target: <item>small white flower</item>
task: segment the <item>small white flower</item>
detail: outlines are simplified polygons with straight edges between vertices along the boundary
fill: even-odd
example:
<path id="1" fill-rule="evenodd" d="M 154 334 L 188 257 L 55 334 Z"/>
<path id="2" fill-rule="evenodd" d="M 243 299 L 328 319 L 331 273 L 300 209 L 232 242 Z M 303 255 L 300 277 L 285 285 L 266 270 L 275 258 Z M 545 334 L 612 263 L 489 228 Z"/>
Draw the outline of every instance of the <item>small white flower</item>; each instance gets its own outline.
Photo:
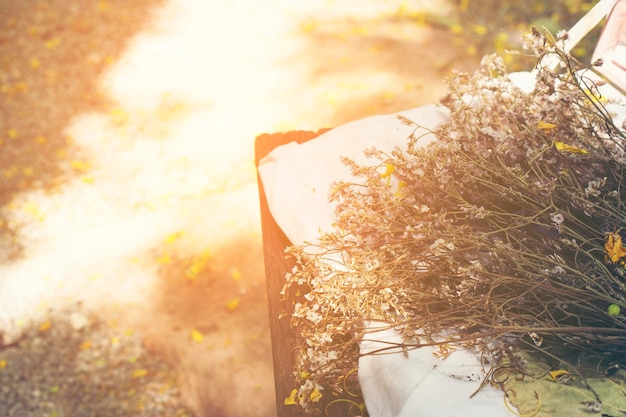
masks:
<path id="1" fill-rule="evenodd" d="M 559 226 L 563 223 L 564 219 L 564 217 L 562 214 L 558 213 L 555 213 L 551 215 L 551 219 L 553 223 L 557 226 Z"/>

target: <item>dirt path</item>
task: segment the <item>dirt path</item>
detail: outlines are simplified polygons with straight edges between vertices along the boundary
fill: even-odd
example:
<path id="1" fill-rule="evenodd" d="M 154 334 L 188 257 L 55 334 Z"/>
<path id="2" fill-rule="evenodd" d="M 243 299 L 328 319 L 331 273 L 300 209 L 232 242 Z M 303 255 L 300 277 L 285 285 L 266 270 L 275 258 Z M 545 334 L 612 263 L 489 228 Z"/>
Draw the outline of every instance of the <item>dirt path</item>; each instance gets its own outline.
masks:
<path id="1" fill-rule="evenodd" d="M 265 298 L 262 250 L 252 141 L 258 133 L 334 126 L 363 116 L 389 112 L 437 101 L 444 91 L 443 79 L 452 68 L 470 70 L 477 66 L 478 57 L 467 57 L 446 31 L 419 25 L 414 14 L 428 7 L 444 13 L 443 1 L 298 1 L 240 1 L 170 0 L 156 10 L 147 29 L 138 35 L 100 81 L 101 89 L 113 104 L 107 109 L 82 113 L 65 127 L 84 157 L 71 163 L 76 175 L 53 192 L 27 191 L 13 198 L 13 221 L 22 226 L 19 237 L 25 248 L 25 258 L 1 267 L 0 319 L 10 321 L 45 312 L 47 306 L 80 300 L 115 324 L 136 329 L 144 334 L 146 346 L 178 366 L 188 399 L 201 416 L 275 416 L 272 367 Z"/>

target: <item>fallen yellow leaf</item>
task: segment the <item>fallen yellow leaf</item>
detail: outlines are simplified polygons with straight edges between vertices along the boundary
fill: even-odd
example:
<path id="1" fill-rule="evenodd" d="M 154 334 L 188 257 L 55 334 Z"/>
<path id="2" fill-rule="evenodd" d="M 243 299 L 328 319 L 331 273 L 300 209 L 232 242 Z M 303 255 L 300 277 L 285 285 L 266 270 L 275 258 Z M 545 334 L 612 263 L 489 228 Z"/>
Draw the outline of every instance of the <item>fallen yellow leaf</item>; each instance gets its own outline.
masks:
<path id="1" fill-rule="evenodd" d="M 488 32 L 488 28 L 484 25 L 478 24 L 474 24 L 471 26 L 472 32 L 473 32 L 477 35 L 482 36 L 486 35 Z"/>
<path id="2" fill-rule="evenodd" d="M 61 38 L 59 37 L 55 37 L 45 42 L 44 44 L 47 49 L 53 49 L 57 47 L 61 42 Z"/>
<path id="3" fill-rule="evenodd" d="M 232 272 L 232 275 L 233 279 L 237 281 L 241 279 L 241 273 L 238 268 L 234 268 Z"/>
<path id="4" fill-rule="evenodd" d="M 193 329 L 190 332 L 192 340 L 197 343 L 201 343 L 202 342 L 204 337 L 202 333 L 200 331 Z"/>
<path id="5" fill-rule="evenodd" d="M 137 369 L 133 371 L 132 376 L 134 378 L 140 378 L 146 376 L 148 373 L 149 372 L 145 369 Z"/>
<path id="6" fill-rule="evenodd" d="M 44 332 L 48 331 L 51 327 L 51 323 L 52 324 L 50 320 L 47 320 L 41 324 L 40 325 L 38 329 L 40 332 Z"/>
<path id="7" fill-rule="evenodd" d="M 226 306 L 229 311 L 233 311 L 238 308 L 240 301 L 239 297 L 235 297 L 227 301 Z"/>
<path id="8" fill-rule="evenodd" d="M 29 61 L 32 68 L 36 69 L 40 68 L 41 64 L 41 62 L 36 58 L 31 58 L 30 61 Z"/>
<path id="9" fill-rule="evenodd" d="M 87 340 L 80 345 L 80 349 L 82 350 L 86 350 L 90 349 L 92 345 L 91 341 Z"/>
<path id="10" fill-rule="evenodd" d="M 577 154 L 585 154 L 588 152 L 584 149 L 580 148 L 558 141 L 555 141 L 555 148 L 559 151 L 567 152 Z"/>
<path id="11" fill-rule="evenodd" d="M 156 258 L 156 262 L 160 264 L 168 264 L 171 262 L 171 258 L 169 254 L 165 253 L 159 257 Z"/>
<path id="12" fill-rule="evenodd" d="M 183 236 L 184 232 L 182 231 L 178 231 L 168 235 L 165 239 L 165 243 L 167 244 L 171 244 L 173 243 Z"/>
<path id="13" fill-rule="evenodd" d="M 89 168 L 90 167 L 88 163 L 84 161 L 76 160 L 71 163 L 72 168 L 77 171 L 85 173 Z"/>
<path id="14" fill-rule="evenodd" d="M 7 364 L 7 360 L 3 359 L 1 360 L 0 361 L 0 369 L 2 369 L 6 368 Z"/>
<path id="15" fill-rule="evenodd" d="M 454 24 L 449 27 L 449 31 L 453 34 L 458 35 L 462 33 L 463 32 L 463 28 L 460 24 L 456 23 L 457 24 Z"/>

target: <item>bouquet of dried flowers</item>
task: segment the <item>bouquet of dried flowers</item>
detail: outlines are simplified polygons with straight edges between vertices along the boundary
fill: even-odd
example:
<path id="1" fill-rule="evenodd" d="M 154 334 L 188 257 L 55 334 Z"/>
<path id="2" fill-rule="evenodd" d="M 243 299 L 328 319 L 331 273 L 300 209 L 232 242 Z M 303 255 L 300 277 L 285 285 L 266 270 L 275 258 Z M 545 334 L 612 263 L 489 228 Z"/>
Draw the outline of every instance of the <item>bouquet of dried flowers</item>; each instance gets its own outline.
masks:
<path id="1" fill-rule="evenodd" d="M 594 359 L 598 370 L 626 362 L 626 317 L 620 312 L 626 305 L 626 249 L 621 231 L 626 225 L 626 136 L 614 123 L 596 86 L 575 61 L 558 47 L 566 32 L 555 39 L 534 30 L 527 41 L 537 56 L 536 85 L 531 93 L 524 92 L 511 81 L 499 57 L 486 57 L 481 70 L 473 75 L 459 74 L 449 82 L 449 93 L 441 103 L 450 110 L 449 119 L 435 131 L 438 140 L 424 148 L 415 145 L 425 129 L 417 124 L 406 148 L 386 154 L 371 148 L 372 165 L 360 166 L 347 159 L 357 182 L 335 184 L 329 198 L 337 204 L 336 230 L 321 237 L 314 255 L 302 245 L 289 248 L 297 263 L 287 280 L 284 292 L 301 294 L 292 315 L 293 324 L 299 326 L 303 339 L 298 362 L 296 388 L 288 400 L 310 410 L 329 391 L 350 391 L 344 383 L 358 362 L 358 343 L 367 331 L 365 322 L 385 322 L 403 336 L 406 350 L 426 345 L 473 347 L 497 361 L 513 348 L 535 350 L 563 362 L 572 359 L 573 352 Z M 547 56 L 556 56 L 561 64 L 555 69 L 542 64 Z"/>

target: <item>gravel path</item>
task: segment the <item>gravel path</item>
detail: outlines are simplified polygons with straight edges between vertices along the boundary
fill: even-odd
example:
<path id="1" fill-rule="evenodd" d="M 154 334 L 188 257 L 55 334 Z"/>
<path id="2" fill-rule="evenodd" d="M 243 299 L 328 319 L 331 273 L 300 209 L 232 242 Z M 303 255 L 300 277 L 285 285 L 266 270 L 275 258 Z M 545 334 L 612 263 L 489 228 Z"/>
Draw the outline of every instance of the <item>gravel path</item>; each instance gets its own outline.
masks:
<path id="1" fill-rule="evenodd" d="M 106 323 L 85 311 L 78 304 L 56 312 L 50 312 L 45 320 L 24 325 L 22 333 L 13 340 L 7 340 L 0 348 L 0 417 L 63 417 L 70 416 L 93 417 L 99 416 L 192 417 L 193 413 L 183 403 L 173 371 L 156 357 L 148 354 L 141 345 L 141 339 L 138 334 L 118 327 L 113 323 Z"/>

